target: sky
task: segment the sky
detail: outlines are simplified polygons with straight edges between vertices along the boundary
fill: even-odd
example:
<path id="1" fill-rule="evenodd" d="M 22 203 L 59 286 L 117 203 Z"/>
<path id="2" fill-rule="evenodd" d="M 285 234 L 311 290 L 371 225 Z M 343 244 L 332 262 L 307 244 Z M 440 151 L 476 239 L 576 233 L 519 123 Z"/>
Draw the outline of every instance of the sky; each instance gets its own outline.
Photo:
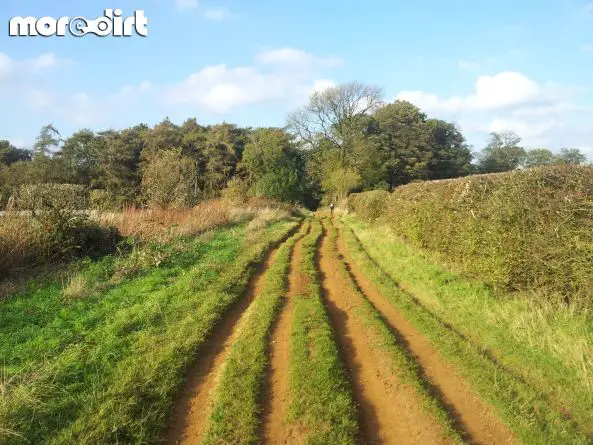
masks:
<path id="1" fill-rule="evenodd" d="M 310 93 L 351 80 L 382 86 L 384 101 L 407 100 L 419 106 L 428 116 L 457 122 L 474 150 L 483 148 L 491 131 L 515 130 L 527 148 L 546 147 L 556 152 L 562 147 L 579 147 L 593 160 L 593 2 L 586 0 L 463 0 L 406 2 L 391 0 L 302 0 L 293 2 L 262 0 L 111 0 L 87 0 L 0 0 L 0 26 L 6 27 L 0 38 L 0 137 L 26 149 L 32 146 L 41 126 L 51 123 L 66 137 L 83 127 L 95 130 L 122 129 L 142 122 L 153 126 L 167 117 L 179 124 L 193 116 L 203 125 L 226 121 L 243 126 L 284 126 L 287 113 L 305 104 Z M 83 17 L 92 19 L 103 16 L 105 8 L 121 8 L 125 18 L 142 9 L 148 19 L 148 37 L 83 36 L 21 37 L 8 36 L 8 20 L 15 16 Z"/>

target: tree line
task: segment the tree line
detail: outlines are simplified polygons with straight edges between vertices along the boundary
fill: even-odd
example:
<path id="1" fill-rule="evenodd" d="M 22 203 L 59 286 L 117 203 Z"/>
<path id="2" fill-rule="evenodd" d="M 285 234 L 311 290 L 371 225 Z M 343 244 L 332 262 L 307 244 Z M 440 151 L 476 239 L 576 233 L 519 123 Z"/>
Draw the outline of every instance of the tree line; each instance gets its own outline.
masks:
<path id="1" fill-rule="evenodd" d="M 480 153 L 474 153 L 456 123 L 429 117 L 416 106 L 406 101 L 383 102 L 381 88 L 356 82 L 349 82 L 312 94 L 307 105 L 290 114 L 283 128 L 243 128 L 226 122 L 216 125 L 200 125 L 194 117 L 177 126 L 167 118 L 153 127 L 143 124 L 121 130 L 94 131 L 83 129 L 64 139 L 52 123 L 42 128 L 31 151 L 16 148 L 7 141 L 0 141 L 0 206 L 5 206 L 22 185 L 46 183 L 83 185 L 90 190 L 93 205 L 104 209 L 143 205 L 166 208 L 190 206 L 201 200 L 223 196 L 239 197 L 256 196 L 301 203 L 313 209 L 322 202 L 342 199 L 350 192 L 377 189 L 392 190 L 400 185 L 419 180 L 446 179 L 477 173 L 488 173 L 559 163 L 583 164 L 587 158 L 577 149 L 564 147 L 558 155 L 545 148 L 524 150 L 520 137 L 509 131 L 491 134 L 489 142 Z"/>

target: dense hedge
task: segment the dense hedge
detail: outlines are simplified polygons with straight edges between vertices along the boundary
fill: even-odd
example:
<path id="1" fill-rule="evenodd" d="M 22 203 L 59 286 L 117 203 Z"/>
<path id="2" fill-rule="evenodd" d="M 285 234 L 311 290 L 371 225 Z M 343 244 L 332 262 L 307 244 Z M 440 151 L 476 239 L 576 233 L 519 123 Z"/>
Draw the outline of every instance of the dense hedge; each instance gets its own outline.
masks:
<path id="1" fill-rule="evenodd" d="M 551 299 L 564 301 L 575 306 L 593 308 L 593 188 L 593 167 L 551 166 L 499 174 L 472 176 L 458 179 L 415 183 L 400 187 L 390 194 L 376 191 L 350 195 L 347 206 L 363 219 L 388 223 L 397 233 L 416 245 L 445 254 L 448 260 L 462 264 L 467 270 L 499 287 L 509 290 L 537 290 Z"/>

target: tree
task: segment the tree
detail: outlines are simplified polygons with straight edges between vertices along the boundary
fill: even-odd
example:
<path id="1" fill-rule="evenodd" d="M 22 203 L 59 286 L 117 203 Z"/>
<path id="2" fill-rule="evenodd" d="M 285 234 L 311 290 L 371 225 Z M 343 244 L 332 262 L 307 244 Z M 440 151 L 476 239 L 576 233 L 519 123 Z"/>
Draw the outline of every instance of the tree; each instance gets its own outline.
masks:
<path id="1" fill-rule="evenodd" d="M 491 173 L 509 171 L 516 169 L 522 164 L 525 158 L 525 149 L 520 146 L 521 138 L 511 131 L 506 131 L 498 133 L 495 132 L 491 133 L 489 142 L 480 155 L 478 169 L 483 173 Z"/>
<path id="2" fill-rule="evenodd" d="M 231 124 L 225 123 L 211 127 L 207 133 L 203 151 L 203 162 L 200 168 L 200 174 L 202 178 L 202 184 L 201 189 L 205 197 L 209 198 L 219 196 L 222 189 L 224 189 L 229 181 L 235 174 L 237 166 L 241 158 L 244 147 L 247 140 L 247 131 Z"/>
<path id="3" fill-rule="evenodd" d="M 29 161 L 32 159 L 32 155 L 30 151 L 23 149 L 19 149 L 13 146 L 9 141 L 5 140 L 0 140 L 0 165 L 4 164 L 5 165 L 9 166 L 14 163 L 20 161 Z"/>
<path id="4" fill-rule="evenodd" d="M 472 172 L 472 156 L 471 148 L 467 145 L 464 137 L 460 130 L 455 124 L 436 119 L 430 119 L 426 122 L 428 127 L 430 137 L 429 137 L 432 155 L 428 164 L 428 179 L 445 179 L 458 177 L 467 175 Z"/>
<path id="5" fill-rule="evenodd" d="M 361 185 L 361 176 L 355 169 L 346 167 L 340 167 L 329 174 L 322 182 L 323 188 L 326 193 L 326 197 L 338 202 L 344 199 L 349 195 L 347 194 Z"/>
<path id="6" fill-rule="evenodd" d="M 144 124 L 118 132 L 110 130 L 98 134 L 99 138 L 97 142 L 98 160 L 98 169 L 96 177 L 92 182 L 93 188 L 100 188 L 108 192 L 118 206 L 134 204 L 140 192 L 140 155 L 144 147 L 144 135 L 148 129 Z"/>
<path id="7" fill-rule="evenodd" d="M 378 126 L 376 139 L 380 146 L 384 176 L 389 188 L 394 189 L 397 185 L 404 184 L 413 180 L 427 177 L 432 154 L 430 145 L 431 137 L 430 129 L 426 122 L 426 115 L 416 106 L 406 101 L 398 100 L 377 110 L 374 116 Z"/>
<path id="8" fill-rule="evenodd" d="M 580 165 L 585 163 L 587 159 L 585 155 L 577 148 L 562 148 L 560 154 L 556 155 L 557 162 L 563 164 Z"/>
<path id="9" fill-rule="evenodd" d="M 175 149 L 181 146 L 182 140 L 182 134 L 181 129 L 170 121 L 169 118 L 166 118 L 151 130 L 147 129 L 142 134 L 144 141 L 144 147 L 141 158 L 143 162 L 147 162 L 161 150 Z"/>
<path id="10" fill-rule="evenodd" d="M 553 153 L 549 149 L 543 148 L 539 148 L 535 149 L 527 150 L 523 164 L 524 167 L 528 168 L 545 165 L 549 165 L 557 163 L 557 159 Z"/>
<path id="11" fill-rule="evenodd" d="M 51 153 L 52 148 L 57 149 L 59 145 L 62 140 L 59 131 L 50 123 L 42 128 L 35 142 L 34 147 L 35 158 L 43 158 L 48 157 Z"/>
<path id="12" fill-rule="evenodd" d="M 246 172 L 247 178 L 251 193 L 256 196 L 262 196 L 282 201 L 295 202 L 302 200 L 304 185 L 304 161 L 300 152 L 294 147 L 291 136 L 281 129 L 269 128 L 263 128 L 255 131 L 251 137 L 251 140 L 245 147 L 240 168 Z"/>
<path id="13" fill-rule="evenodd" d="M 355 124 L 358 117 L 372 113 L 381 104 L 382 91 L 379 87 L 372 85 L 367 85 L 357 82 L 349 82 L 337 86 L 313 93 L 307 105 L 288 116 L 288 128 L 296 135 L 299 140 L 309 147 L 318 147 L 323 140 L 330 142 L 340 153 L 341 164 L 345 165 L 345 160 L 349 147 L 348 143 L 356 126 Z"/>
<path id="14" fill-rule="evenodd" d="M 100 151 L 104 146 L 101 142 L 101 138 L 92 131 L 88 129 L 84 129 L 74 133 L 74 134 L 64 141 L 63 147 L 56 157 L 64 162 L 65 166 L 70 170 L 73 182 L 80 184 L 90 185 L 98 177 L 98 165 L 100 161 Z"/>
<path id="15" fill-rule="evenodd" d="M 181 149 L 173 149 L 160 151 L 152 157 L 148 164 L 144 167 L 141 185 L 143 196 L 151 207 L 165 208 L 172 207 L 187 207 L 195 204 L 197 198 L 193 192 L 193 180 L 196 174 L 195 169 L 195 163 L 189 158 L 181 154 Z"/>

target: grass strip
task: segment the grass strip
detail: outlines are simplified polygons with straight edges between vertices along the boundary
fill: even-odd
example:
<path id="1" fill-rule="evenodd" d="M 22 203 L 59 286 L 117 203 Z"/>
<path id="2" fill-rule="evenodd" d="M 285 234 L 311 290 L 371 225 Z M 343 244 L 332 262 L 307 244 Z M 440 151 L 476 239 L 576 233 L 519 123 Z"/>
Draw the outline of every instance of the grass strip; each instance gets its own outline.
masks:
<path id="1" fill-rule="evenodd" d="M 456 443 L 464 443 L 461 432 L 456 429 L 454 422 L 446 409 L 431 391 L 428 382 L 421 377 L 421 370 L 417 362 L 399 342 L 384 320 L 382 316 L 356 286 L 343 261 L 339 261 L 338 272 L 343 282 L 348 283 L 353 294 L 361 304 L 356 305 L 352 311 L 363 323 L 368 330 L 368 334 L 372 338 L 371 347 L 379 352 L 389 359 L 390 367 L 395 376 L 401 381 L 414 389 L 418 397 L 421 406 L 427 414 L 436 419 L 444 434 Z M 340 257 L 337 246 L 338 233 L 336 228 L 327 222 L 327 238 L 333 253 L 336 257 Z"/>
<path id="2" fill-rule="evenodd" d="M 267 250 L 297 226 L 295 219 L 271 224 L 246 240 L 246 224 L 214 230 L 204 238 L 202 252 L 191 267 L 176 265 L 176 260 L 162 269 L 149 269 L 143 277 L 128 280 L 88 298 L 68 305 L 62 301 L 60 286 L 51 286 L 5 301 L 2 316 L 18 311 L 34 314 L 33 321 L 15 326 L 16 340 L 10 335 L 0 335 L 0 352 L 11 359 L 7 364 L 16 363 L 23 373 L 4 374 L 3 389 L 0 399 L 0 442 L 10 444 L 48 444 L 149 443 L 158 440 L 167 421 L 174 397 L 183 381 L 185 369 L 195 358 L 196 352 L 226 311 L 244 292 L 250 275 Z M 42 348 L 49 338 L 49 353 Z"/>
<path id="3" fill-rule="evenodd" d="M 291 358 L 289 370 L 290 382 L 290 395 L 289 420 L 293 427 L 306 433 L 306 444 L 355 444 L 358 434 L 357 411 L 344 367 L 341 361 L 321 295 L 320 278 L 315 266 L 315 258 L 322 231 L 320 222 L 316 220 L 312 224 L 312 231 L 302 242 L 301 271 L 310 279 L 306 295 L 300 295 L 295 298 L 291 331 Z"/>
<path id="4" fill-rule="evenodd" d="M 278 250 L 274 262 L 265 273 L 262 291 L 255 299 L 240 322 L 242 324 L 225 361 L 213 398 L 213 405 L 209 424 L 203 442 L 207 444 L 251 444 L 259 442 L 258 431 L 261 410 L 260 397 L 268 362 L 268 339 L 274 321 L 282 303 L 282 298 L 286 294 L 288 282 L 287 278 L 292 250 L 296 242 L 303 237 L 308 229 L 307 221 L 298 233 L 286 241 Z"/>
<path id="5" fill-rule="evenodd" d="M 410 294 L 399 287 L 397 281 L 383 269 L 387 259 L 381 256 L 371 257 L 356 235 L 357 223 L 353 218 L 343 218 L 346 224 L 344 232 L 345 243 L 353 258 L 370 280 L 376 284 L 384 296 L 402 312 L 411 323 L 437 347 L 444 357 L 455 366 L 456 371 L 471 384 L 479 396 L 494 406 L 499 416 L 518 436 L 526 444 L 558 443 L 575 444 L 592 443 L 592 437 L 580 431 L 575 422 L 553 409 L 546 396 L 509 372 L 475 344 L 462 336 L 443 320 L 428 310 Z M 382 238 L 376 242 L 386 242 Z"/>

